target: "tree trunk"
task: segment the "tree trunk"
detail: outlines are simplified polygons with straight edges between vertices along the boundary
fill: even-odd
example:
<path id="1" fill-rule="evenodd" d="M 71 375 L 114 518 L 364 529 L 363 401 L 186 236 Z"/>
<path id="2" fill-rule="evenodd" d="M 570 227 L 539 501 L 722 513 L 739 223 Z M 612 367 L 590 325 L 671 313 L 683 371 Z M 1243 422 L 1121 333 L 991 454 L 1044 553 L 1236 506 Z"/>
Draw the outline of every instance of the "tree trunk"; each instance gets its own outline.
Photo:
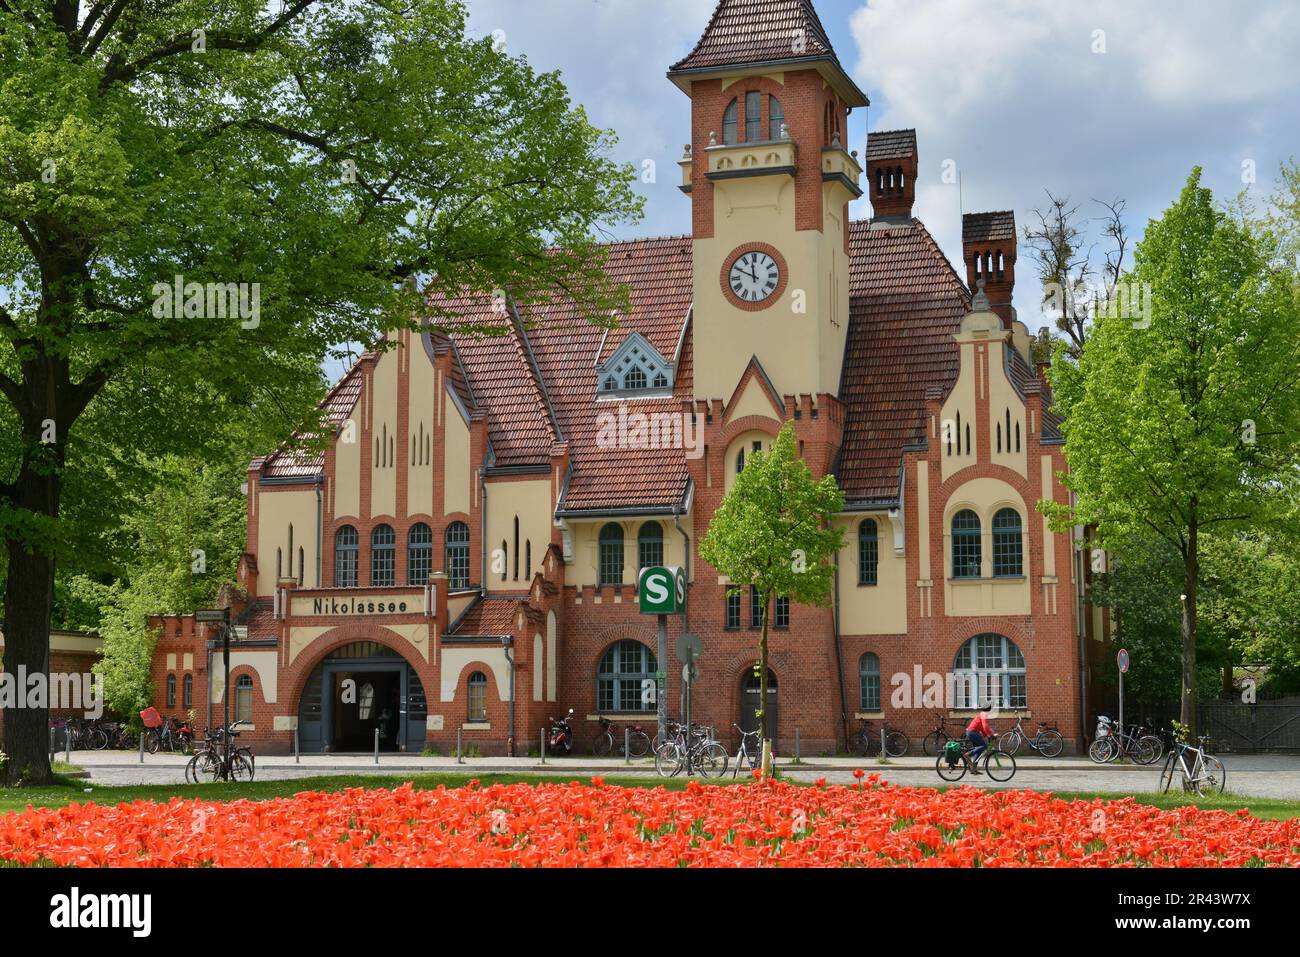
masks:
<path id="1" fill-rule="evenodd" d="M 1197 595 L 1199 572 L 1198 529 L 1196 514 L 1196 503 L 1193 499 L 1186 547 L 1184 551 L 1184 589 L 1182 615 L 1182 681 L 1180 715 L 1180 723 L 1187 727 L 1188 743 L 1194 743 L 1197 732 L 1196 669 Z"/>
<path id="2" fill-rule="evenodd" d="M 7 540 L 8 569 L 4 603 L 4 670 L 14 677 L 18 707 L 5 709 L 3 752 L 8 756 L 6 783 L 49 784 L 52 778 L 48 755 L 48 700 L 38 702 L 40 707 L 27 707 L 26 687 L 17 685 L 17 675 L 25 672 L 28 688 L 33 675 L 49 673 L 49 632 L 53 605 L 55 562 L 47 548 L 31 547 L 14 537 Z M 51 473 L 40 474 L 27 456 L 15 486 L 15 506 L 51 519 L 58 515 L 59 480 Z"/>

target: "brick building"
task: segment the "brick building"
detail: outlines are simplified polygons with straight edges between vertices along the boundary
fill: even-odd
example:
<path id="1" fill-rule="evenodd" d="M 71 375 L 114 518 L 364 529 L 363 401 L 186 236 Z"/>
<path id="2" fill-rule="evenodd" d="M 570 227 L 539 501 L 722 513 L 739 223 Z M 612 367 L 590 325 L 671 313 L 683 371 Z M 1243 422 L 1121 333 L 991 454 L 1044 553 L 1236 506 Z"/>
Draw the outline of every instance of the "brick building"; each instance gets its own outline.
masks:
<path id="1" fill-rule="evenodd" d="M 630 287 L 631 308 L 612 332 L 588 325 L 563 297 L 532 307 L 473 293 L 437 304 L 456 319 L 393 335 L 392 348 L 365 355 L 324 400 L 335 434 L 317 459 L 281 449 L 248 468 L 248 543 L 237 580 L 219 599 L 235 616 L 232 707 L 266 749 L 337 750 L 368 750 L 379 728 L 383 748 L 452 748 L 458 731 L 485 754 L 527 749 L 550 716 L 574 707 L 579 745 L 592 739 L 600 717 L 653 723 L 654 701 L 643 690 L 664 673 L 670 714 L 679 713 L 681 661 L 657 659 L 654 619 L 638 615 L 634 583 L 643 564 L 684 565 L 689 576 L 688 614 L 670 627 L 700 634 L 706 649 L 694 698 L 697 717 L 722 729 L 754 724 L 756 623 L 748 596 L 727 598 L 727 583 L 698 557 L 698 543 L 738 470 L 790 420 L 814 475 L 835 474 L 848 499 L 833 608 L 776 605 L 771 658 L 776 746 L 788 749 L 798 729 L 806 754 L 838 748 L 865 717 L 923 736 L 939 712 L 962 718 L 985 698 L 1059 724 L 1068 741 L 1079 740 L 1084 697 L 1080 573 L 1071 536 L 1051 533 L 1034 506 L 1041 497 L 1064 501 L 1062 441 L 1042 370 L 1032 364 L 1029 333 L 1013 314 L 1017 227 L 1008 211 L 965 216 L 961 276 L 912 212 L 919 166 L 915 130 L 871 132 L 864 157 L 843 141 L 849 111 L 869 102 L 842 67 L 809 0 L 721 0 L 698 46 L 668 74 L 689 99 L 691 140 L 680 163 L 692 234 L 609 244 L 607 270 Z M 154 669 L 160 709 L 219 721 L 225 694 L 211 634 L 188 618 L 163 618 Z M 849 221 L 849 203 L 867 192 L 872 219 Z M 509 327 L 507 335 L 473 336 L 473 325 Z"/>

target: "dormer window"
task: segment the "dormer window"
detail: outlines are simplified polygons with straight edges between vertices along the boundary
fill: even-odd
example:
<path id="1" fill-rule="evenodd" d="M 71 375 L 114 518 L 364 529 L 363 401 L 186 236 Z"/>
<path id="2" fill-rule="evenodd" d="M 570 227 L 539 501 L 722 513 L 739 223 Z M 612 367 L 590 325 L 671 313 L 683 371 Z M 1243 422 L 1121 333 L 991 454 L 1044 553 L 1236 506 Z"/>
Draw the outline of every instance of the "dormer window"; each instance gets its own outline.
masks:
<path id="1" fill-rule="evenodd" d="M 665 392 L 672 389 L 674 372 L 672 365 L 639 333 L 633 331 L 602 366 L 598 373 L 601 393 L 620 395 L 639 393 Z"/>

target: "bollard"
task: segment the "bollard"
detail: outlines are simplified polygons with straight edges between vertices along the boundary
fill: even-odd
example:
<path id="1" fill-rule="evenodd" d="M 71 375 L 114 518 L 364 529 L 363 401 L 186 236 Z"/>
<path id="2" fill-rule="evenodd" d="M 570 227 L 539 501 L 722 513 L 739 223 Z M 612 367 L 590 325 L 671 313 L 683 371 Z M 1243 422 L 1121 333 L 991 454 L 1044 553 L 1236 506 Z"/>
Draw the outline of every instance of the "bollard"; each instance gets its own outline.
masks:
<path id="1" fill-rule="evenodd" d="M 624 744 L 625 764 L 631 765 L 630 744 L 630 727 L 625 727 L 625 739 Z"/>
<path id="2" fill-rule="evenodd" d="M 65 763 L 71 764 L 71 723 L 65 725 Z"/>
<path id="3" fill-rule="evenodd" d="M 540 735 L 540 763 L 544 765 L 546 762 L 546 729 L 542 728 Z"/>
<path id="4" fill-rule="evenodd" d="M 457 732 L 456 755 L 456 764 L 464 764 L 462 742 L 463 727 L 458 727 Z"/>
<path id="5" fill-rule="evenodd" d="M 51 725 L 49 728 L 49 745 L 48 749 L 50 762 L 54 761 L 54 757 L 56 752 L 56 733 L 55 728 Z"/>
<path id="6" fill-rule="evenodd" d="M 139 760 L 142 765 L 144 763 L 145 747 L 145 733 L 142 731 L 139 737 Z"/>
<path id="7" fill-rule="evenodd" d="M 881 760 L 885 761 L 888 757 L 886 749 L 886 734 L 883 726 L 880 733 L 881 737 Z"/>
<path id="8" fill-rule="evenodd" d="M 374 737 L 374 762 L 377 766 L 379 763 L 379 729 L 376 727 Z"/>
<path id="9" fill-rule="evenodd" d="M 295 726 L 294 733 L 294 748 L 295 762 L 296 764 L 300 763 L 300 742 L 298 729 Z"/>
<path id="10" fill-rule="evenodd" d="M 800 747 L 801 743 L 800 736 L 800 729 L 796 727 L 795 734 L 794 757 L 794 764 L 801 764 L 801 754 Z"/>

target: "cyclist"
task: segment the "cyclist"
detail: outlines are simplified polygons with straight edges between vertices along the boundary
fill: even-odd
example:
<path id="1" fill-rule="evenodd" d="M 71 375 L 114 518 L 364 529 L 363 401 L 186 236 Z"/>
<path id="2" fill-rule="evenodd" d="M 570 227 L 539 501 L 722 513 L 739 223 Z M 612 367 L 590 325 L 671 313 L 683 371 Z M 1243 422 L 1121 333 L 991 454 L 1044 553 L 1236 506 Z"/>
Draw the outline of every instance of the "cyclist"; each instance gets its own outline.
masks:
<path id="1" fill-rule="evenodd" d="M 987 713 L 991 711 L 991 706 L 985 705 L 980 708 L 979 712 L 968 725 L 965 731 L 965 739 L 971 747 L 970 756 L 972 773 L 977 774 L 981 773 L 975 765 L 978 758 L 983 754 L 987 747 L 987 739 L 993 735 L 993 731 L 988 721 Z"/>

